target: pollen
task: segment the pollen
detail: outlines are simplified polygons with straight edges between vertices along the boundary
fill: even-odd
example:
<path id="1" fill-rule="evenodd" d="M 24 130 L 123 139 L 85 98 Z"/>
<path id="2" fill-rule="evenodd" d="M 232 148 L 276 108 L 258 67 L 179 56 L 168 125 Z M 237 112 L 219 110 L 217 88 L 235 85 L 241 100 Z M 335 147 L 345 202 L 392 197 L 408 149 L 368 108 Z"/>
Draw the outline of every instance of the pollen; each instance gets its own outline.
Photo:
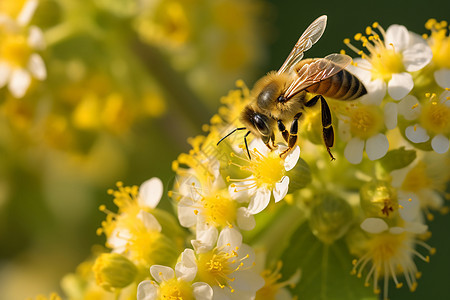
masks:
<path id="1" fill-rule="evenodd" d="M 159 295 L 158 299 L 177 300 L 181 299 L 185 300 L 189 300 L 194 299 L 193 293 L 191 285 L 187 282 L 183 280 L 177 280 L 175 277 L 169 280 L 164 281 L 160 284 Z"/>
<path id="2" fill-rule="evenodd" d="M 420 116 L 420 122 L 423 128 L 434 134 L 442 134 L 446 135 L 450 133 L 450 107 L 445 104 L 446 103 L 431 101 L 427 101 L 422 107 L 422 112 Z"/>
<path id="3" fill-rule="evenodd" d="M 426 166 L 424 162 L 420 162 L 410 170 L 405 177 L 401 188 L 406 191 L 417 192 L 423 189 L 431 187 L 433 183 L 431 179 L 427 175 Z"/>
<path id="4" fill-rule="evenodd" d="M 205 217 L 207 223 L 211 224 L 217 227 L 224 227 L 232 223 L 236 218 L 237 207 L 236 206 L 236 202 L 229 198 L 228 191 L 224 191 L 205 197 L 201 201 L 203 208 L 202 213 Z"/>
<path id="5" fill-rule="evenodd" d="M 450 60 L 448 59 L 450 56 L 450 38 L 448 34 L 447 25 L 448 25 L 446 21 L 438 22 L 434 19 L 430 19 L 425 23 L 425 28 L 431 31 L 428 42 L 432 50 L 432 60 L 435 65 L 439 68 L 450 68 Z"/>
<path id="6" fill-rule="evenodd" d="M 363 139 L 367 139 L 380 131 L 383 126 L 383 118 L 381 112 L 378 108 L 369 106 L 360 106 L 350 111 L 350 129 L 353 135 Z"/>

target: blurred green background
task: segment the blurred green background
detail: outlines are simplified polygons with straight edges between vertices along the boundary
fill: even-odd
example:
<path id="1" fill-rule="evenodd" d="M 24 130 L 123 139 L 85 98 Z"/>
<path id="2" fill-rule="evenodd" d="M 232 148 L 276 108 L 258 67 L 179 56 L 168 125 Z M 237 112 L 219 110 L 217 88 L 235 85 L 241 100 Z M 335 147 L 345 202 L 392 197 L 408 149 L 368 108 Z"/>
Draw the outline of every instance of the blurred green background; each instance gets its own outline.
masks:
<path id="1" fill-rule="evenodd" d="M 119 180 L 129 185 L 138 184 L 153 176 L 161 177 L 167 192 L 174 177 L 170 165 L 178 154 L 190 150 L 186 138 L 202 133 L 202 127 L 218 108 L 220 97 L 234 87 L 234 80 L 243 79 L 250 87 L 263 74 L 280 66 L 304 29 L 317 17 L 324 14 L 328 15 L 327 29 L 319 42 L 304 57 L 321 57 L 344 48 L 343 39 L 362 31 L 376 20 L 385 28 L 392 24 L 401 24 L 419 34 L 426 33 L 424 25 L 429 18 L 448 20 L 450 1 L 410 1 L 406 3 L 390 1 L 367 2 L 357 1 L 188 1 L 179 7 L 193 7 L 182 23 L 164 23 L 169 11 L 176 11 L 178 1 L 155 1 L 146 13 L 140 12 L 139 17 L 170 28 L 168 40 L 161 39 L 159 35 L 145 36 L 146 23 L 131 27 L 135 12 L 122 9 L 135 1 L 117 0 L 112 1 L 42 0 L 33 21 L 47 33 L 63 22 L 81 22 L 85 27 L 70 33 L 68 37 L 49 45 L 43 54 L 49 74 L 46 81 L 36 84 L 19 105 L 12 110 L 18 114 L 34 120 L 43 102 L 51 106 L 49 116 L 73 117 L 71 109 L 81 109 L 72 98 L 83 97 L 91 85 L 98 88 L 93 93 L 105 100 L 112 90 L 121 95 L 124 108 L 114 122 L 129 120 L 124 131 L 107 128 L 73 128 L 72 134 L 77 142 L 54 146 L 46 140 L 40 140 L 31 125 L 17 125 L 8 116 L 11 99 L 4 87 L 0 92 L 0 102 L 2 106 L 0 140 L 0 299 L 18 299 L 58 289 L 59 279 L 65 274 L 74 270 L 77 264 L 89 256 L 92 245 L 104 243 L 104 237 L 94 234 L 105 214 L 97 210 L 101 203 L 111 207 L 111 197 L 105 192 Z M 449 217 L 437 215 L 430 227 L 433 235 L 428 243 L 438 249 L 429 264 L 417 262 L 423 274 L 416 292 L 411 294 L 406 288 L 390 291 L 391 299 L 443 299 L 450 294 L 450 264 Z M 59 142 L 69 136 L 68 132 L 50 133 Z M 168 198 L 164 195 L 162 207 L 172 209 Z M 65 90 L 68 81 L 77 88 Z M 147 104 L 150 108 L 146 114 L 141 111 Z M 63 105 L 55 103 L 61 98 L 66 99 Z M 188 27 L 188 39 L 181 35 Z M 224 61 L 220 64 L 213 64 L 219 59 Z M 59 36 L 55 30 L 52 37 Z M 86 20 L 92 21 L 91 28 Z"/>

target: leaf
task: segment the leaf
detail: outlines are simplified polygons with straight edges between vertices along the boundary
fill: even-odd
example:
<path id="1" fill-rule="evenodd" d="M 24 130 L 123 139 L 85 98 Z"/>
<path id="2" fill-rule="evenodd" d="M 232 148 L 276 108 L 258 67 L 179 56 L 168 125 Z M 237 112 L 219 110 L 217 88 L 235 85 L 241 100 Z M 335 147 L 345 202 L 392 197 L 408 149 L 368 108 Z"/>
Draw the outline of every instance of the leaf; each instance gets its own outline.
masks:
<path id="1" fill-rule="evenodd" d="M 380 163 L 387 172 L 390 172 L 394 170 L 403 168 L 407 166 L 415 160 L 416 156 L 416 150 L 407 150 L 403 147 L 400 148 L 386 152 L 388 153 L 384 157 L 380 159 Z"/>
<path id="2" fill-rule="evenodd" d="M 373 293 L 371 288 L 364 287 L 364 280 L 350 274 L 352 267 L 352 258 L 345 243 L 342 239 L 330 245 L 323 244 L 313 235 L 308 225 L 305 223 L 297 229 L 297 230 L 292 236 L 290 245 L 282 255 L 283 267 L 282 272 L 284 278 L 288 278 L 300 268 L 302 275 L 300 281 L 293 289 L 293 294 L 298 296 L 299 299 L 317 300 L 351 300 L 362 299 L 366 300 L 373 299 L 377 299 Z"/>

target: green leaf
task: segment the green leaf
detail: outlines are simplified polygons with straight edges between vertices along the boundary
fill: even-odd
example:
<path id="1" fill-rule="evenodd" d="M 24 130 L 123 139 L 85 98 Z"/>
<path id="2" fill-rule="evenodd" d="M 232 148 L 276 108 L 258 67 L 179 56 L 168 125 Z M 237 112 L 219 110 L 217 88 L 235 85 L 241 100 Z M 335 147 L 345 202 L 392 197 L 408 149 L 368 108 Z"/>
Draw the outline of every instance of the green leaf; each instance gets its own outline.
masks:
<path id="1" fill-rule="evenodd" d="M 390 172 L 394 170 L 403 168 L 407 166 L 415 160 L 416 156 L 416 150 L 407 150 L 403 147 L 400 148 L 386 152 L 388 153 L 384 157 L 380 159 L 380 163 L 387 172 Z"/>
<path id="2" fill-rule="evenodd" d="M 293 294 L 298 296 L 299 299 L 317 300 L 338 300 L 377 299 L 371 288 L 364 287 L 364 280 L 355 276 L 350 274 L 352 267 L 352 258 L 345 243 L 342 239 L 330 245 L 323 244 L 313 235 L 308 225 L 305 222 L 292 236 L 290 244 L 282 256 L 283 266 L 282 273 L 284 278 L 289 278 L 297 269 L 301 269 L 301 278 L 299 282 L 293 289 Z"/>

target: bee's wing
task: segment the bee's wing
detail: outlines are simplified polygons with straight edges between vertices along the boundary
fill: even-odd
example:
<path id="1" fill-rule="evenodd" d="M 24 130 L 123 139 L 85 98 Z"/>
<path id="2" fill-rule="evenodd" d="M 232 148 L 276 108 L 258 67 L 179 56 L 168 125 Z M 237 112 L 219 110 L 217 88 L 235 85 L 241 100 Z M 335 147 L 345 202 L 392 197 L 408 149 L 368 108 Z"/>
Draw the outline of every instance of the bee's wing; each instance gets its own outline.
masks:
<path id="1" fill-rule="evenodd" d="M 285 93 L 284 97 L 288 99 L 304 89 L 312 85 L 328 78 L 334 75 L 343 69 L 351 63 L 352 58 L 346 55 L 340 54 L 330 54 L 324 58 L 315 60 L 313 62 L 303 65 L 301 69 L 297 73 L 299 77 L 289 86 Z"/>
<path id="2" fill-rule="evenodd" d="M 325 29 L 327 20 L 327 15 L 321 16 L 311 23 L 311 25 L 306 29 L 297 42 L 287 58 L 281 67 L 278 71 L 278 74 L 288 71 L 298 62 L 303 58 L 303 53 L 309 49 L 319 40 L 323 33 Z"/>

